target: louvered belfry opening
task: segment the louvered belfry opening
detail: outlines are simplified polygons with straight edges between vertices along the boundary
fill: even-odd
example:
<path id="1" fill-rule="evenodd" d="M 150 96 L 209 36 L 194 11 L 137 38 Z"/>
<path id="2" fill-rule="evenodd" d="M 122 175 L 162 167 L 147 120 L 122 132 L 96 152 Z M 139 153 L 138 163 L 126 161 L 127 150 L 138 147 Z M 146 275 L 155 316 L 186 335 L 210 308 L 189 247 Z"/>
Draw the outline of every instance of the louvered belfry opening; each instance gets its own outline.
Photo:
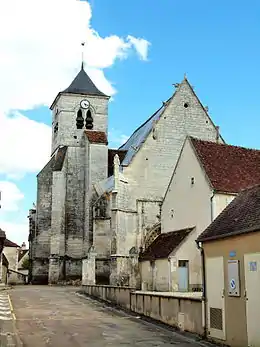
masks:
<path id="1" fill-rule="evenodd" d="M 93 129 L 93 120 L 92 115 L 90 110 L 88 110 L 86 114 L 86 129 Z"/>
<path id="2" fill-rule="evenodd" d="M 80 108 L 77 113 L 76 123 L 77 129 L 83 129 L 84 123 L 84 119 L 82 114 L 82 110 Z"/>

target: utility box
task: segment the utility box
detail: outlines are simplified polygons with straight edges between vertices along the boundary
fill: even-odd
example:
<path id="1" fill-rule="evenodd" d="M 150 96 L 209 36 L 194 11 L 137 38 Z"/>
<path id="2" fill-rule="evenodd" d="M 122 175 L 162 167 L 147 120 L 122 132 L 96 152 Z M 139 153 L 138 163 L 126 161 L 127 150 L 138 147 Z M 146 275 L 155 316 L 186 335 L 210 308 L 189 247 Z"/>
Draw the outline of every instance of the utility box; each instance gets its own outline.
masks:
<path id="1" fill-rule="evenodd" d="M 228 260 L 228 295 L 231 296 L 239 297 L 240 295 L 240 280 L 239 261 L 237 260 Z"/>

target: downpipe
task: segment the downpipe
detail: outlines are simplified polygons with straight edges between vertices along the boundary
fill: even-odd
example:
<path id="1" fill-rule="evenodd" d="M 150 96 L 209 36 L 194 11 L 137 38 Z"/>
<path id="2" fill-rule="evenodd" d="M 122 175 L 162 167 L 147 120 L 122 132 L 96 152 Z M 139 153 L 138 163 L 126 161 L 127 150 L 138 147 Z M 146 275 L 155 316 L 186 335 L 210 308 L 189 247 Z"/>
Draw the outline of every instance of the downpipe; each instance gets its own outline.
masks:
<path id="1" fill-rule="evenodd" d="M 206 280 L 206 276 L 205 257 L 205 253 L 203 248 L 201 245 L 201 243 L 196 240 L 197 247 L 200 251 L 201 255 L 202 267 L 202 289 L 203 289 L 202 293 L 202 297 L 204 320 L 204 331 L 203 336 L 206 340 L 207 336 L 207 295 Z"/>

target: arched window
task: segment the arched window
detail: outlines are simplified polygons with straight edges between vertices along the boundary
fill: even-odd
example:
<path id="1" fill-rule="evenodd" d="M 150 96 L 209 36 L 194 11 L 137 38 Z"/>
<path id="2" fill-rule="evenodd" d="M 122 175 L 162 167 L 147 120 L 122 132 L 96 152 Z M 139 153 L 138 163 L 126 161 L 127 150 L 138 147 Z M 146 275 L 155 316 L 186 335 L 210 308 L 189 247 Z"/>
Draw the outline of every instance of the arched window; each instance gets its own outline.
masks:
<path id="1" fill-rule="evenodd" d="M 82 114 L 82 110 L 80 108 L 77 113 L 76 123 L 77 129 L 82 129 L 84 125 L 84 119 Z"/>
<path id="2" fill-rule="evenodd" d="M 93 129 L 93 120 L 92 115 L 90 110 L 88 110 L 86 114 L 86 129 Z"/>

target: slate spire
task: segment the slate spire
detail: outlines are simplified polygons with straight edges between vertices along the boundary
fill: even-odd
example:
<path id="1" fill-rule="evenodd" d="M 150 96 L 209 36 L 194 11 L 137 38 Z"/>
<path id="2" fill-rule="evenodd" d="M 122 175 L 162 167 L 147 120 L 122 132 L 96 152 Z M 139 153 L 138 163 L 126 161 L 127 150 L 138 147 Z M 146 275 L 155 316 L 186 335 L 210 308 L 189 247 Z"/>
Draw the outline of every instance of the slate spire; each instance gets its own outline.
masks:
<path id="1" fill-rule="evenodd" d="M 107 96 L 99 90 L 92 81 L 85 71 L 83 62 L 82 60 L 81 68 L 80 72 L 78 74 L 67 89 L 63 90 L 62 93 L 83 94 L 88 95 L 103 96 Z"/>

